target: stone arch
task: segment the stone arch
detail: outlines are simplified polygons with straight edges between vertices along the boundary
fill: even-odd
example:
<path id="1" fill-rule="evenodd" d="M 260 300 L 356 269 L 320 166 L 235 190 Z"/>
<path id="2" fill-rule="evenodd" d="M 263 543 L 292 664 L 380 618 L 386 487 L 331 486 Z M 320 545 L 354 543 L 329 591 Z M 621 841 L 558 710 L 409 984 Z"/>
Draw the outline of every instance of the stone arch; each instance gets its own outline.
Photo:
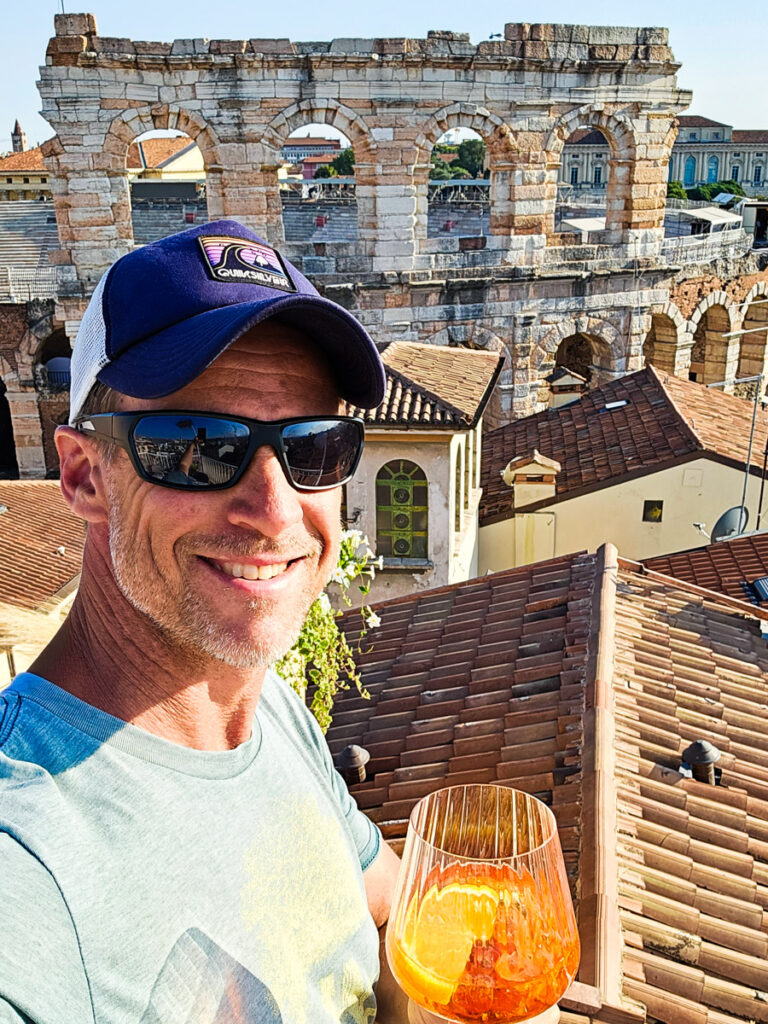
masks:
<path id="1" fill-rule="evenodd" d="M 599 130 L 607 140 L 609 148 L 608 171 L 605 193 L 606 201 L 606 233 L 606 241 L 619 241 L 627 222 L 626 212 L 631 202 L 630 183 L 633 176 L 636 159 L 636 139 L 629 116 L 619 112 L 612 112 L 599 105 L 584 105 L 562 115 L 551 128 L 544 146 L 548 187 L 556 194 L 558 174 L 566 141 L 578 127 L 587 127 Z M 554 232 L 554 208 L 549 232 Z"/>
<path id="2" fill-rule="evenodd" d="M 535 346 L 531 354 L 531 367 L 543 377 L 549 374 L 555 367 L 555 356 L 558 349 L 565 340 L 576 335 L 584 335 L 590 339 L 596 360 L 592 367 L 597 371 L 596 378 L 592 383 L 602 383 L 604 379 L 610 379 L 624 371 L 628 355 L 629 341 L 620 330 L 608 321 L 600 318 L 583 316 L 575 319 L 567 319 L 555 324 Z"/>
<path id="3" fill-rule="evenodd" d="M 743 329 L 747 332 L 740 339 L 739 357 L 737 374 L 739 378 L 763 374 L 763 380 L 741 386 L 741 392 L 748 394 L 754 394 L 755 383 L 759 385 L 760 391 L 764 393 L 768 384 L 768 281 L 759 281 L 751 288 L 739 310 Z M 766 329 L 759 330 L 764 324 Z"/>
<path id="4" fill-rule="evenodd" d="M 682 354 L 686 349 L 686 323 L 681 313 L 673 303 L 668 302 L 659 307 L 651 309 L 650 314 L 651 323 L 643 344 L 644 363 L 653 365 L 658 369 L 673 375 L 681 370 L 680 362 Z"/>
<path id="5" fill-rule="evenodd" d="M 544 145 L 550 166 L 553 162 L 559 167 L 562 151 L 566 141 L 579 126 L 598 128 L 608 141 L 612 158 L 625 160 L 634 159 L 636 146 L 634 133 L 629 116 L 620 113 L 607 111 L 599 105 L 584 105 L 562 115 L 551 128 Z"/>
<path id="6" fill-rule="evenodd" d="M 710 384 L 735 378 L 738 366 L 739 339 L 724 337 L 739 328 L 739 312 L 726 292 L 716 290 L 708 294 L 695 309 L 689 320 L 689 329 L 693 336 L 689 378 L 700 383 Z M 733 392 L 733 383 L 724 386 L 724 391 Z"/>
<path id="7" fill-rule="evenodd" d="M 200 148 L 207 171 L 219 162 L 219 140 L 214 128 L 199 114 L 176 104 L 156 104 L 125 110 L 113 119 L 108 126 L 105 139 L 104 152 L 122 159 L 122 166 L 124 170 L 129 146 L 137 137 L 149 131 L 162 130 L 178 130 L 190 137 Z"/>
<path id="8" fill-rule="evenodd" d="M 377 222 L 374 192 L 376 177 L 375 140 L 365 119 L 353 109 L 331 98 L 321 99 L 309 99 L 294 103 L 280 112 L 266 126 L 261 137 L 262 170 L 265 176 L 264 189 L 270 189 L 274 204 L 274 224 L 270 239 L 275 244 L 281 244 L 285 238 L 282 207 L 277 184 L 277 169 L 280 163 L 280 150 L 292 132 L 310 123 L 326 124 L 339 130 L 349 139 L 355 156 L 355 196 L 357 207 L 357 237 L 375 237 Z"/>
<path id="9" fill-rule="evenodd" d="M 323 123 L 336 128 L 347 136 L 355 150 L 356 160 L 358 159 L 358 146 L 361 154 L 376 148 L 371 131 L 364 118 L 355 111 L 333 99 L 326 99 L 307 99 L 291 105 L 274 117 L 265 128 L 262 137 L 262 143 L 278 153 L 291 133 L 309 123 Z"/>
<path id="10" fill-rule="evenodd" d="M 509 422 L 510 417 L 506 394 L 513 388 L 514 370 L 512 348 L 492 331 L 475 322 L 454 324 L 419 338 L 420 343 L 466 348 L 497 352 L 504 357 L 502 372 L 490 398 L 483 417 L 483 431 L 486 432 Z"/>
<path id="11" fill-rule="evenodd" d="M 509 233 L 510 211 L 512 204 L 512 186 L 511 169 L 517 158 L 514 134 L 508 124 L 484 107 L 464 102 L 457 102 L 440 109 L 431 116 L 415 140 L 416 160 L 413 170 L 414 182 L 417 192 L 417 211 L 415 233 L 417 238 L 426 238 L 427 230 L 429 165 L 432 151 L 439 138 L 451 129 L 466 128 L 478 133 L 485 144 L 489 163 L 490 235 Z"/>

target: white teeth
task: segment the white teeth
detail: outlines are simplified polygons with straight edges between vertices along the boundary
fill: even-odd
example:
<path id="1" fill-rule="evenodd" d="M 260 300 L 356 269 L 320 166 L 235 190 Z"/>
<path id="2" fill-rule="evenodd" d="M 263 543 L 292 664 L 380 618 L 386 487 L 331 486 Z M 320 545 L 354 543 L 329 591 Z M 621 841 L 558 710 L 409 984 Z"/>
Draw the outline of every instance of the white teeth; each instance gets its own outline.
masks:
<path id="1" fill-rule="evenodd" d="M 251 581 L 260 580 L 268 580 L 287 570 L 287 563 L 279 563 L 275 564 L 258 566 L 245 564 L 220 562 L 217 565 L 228 575 L 234 578 L 243 578 Z"/>

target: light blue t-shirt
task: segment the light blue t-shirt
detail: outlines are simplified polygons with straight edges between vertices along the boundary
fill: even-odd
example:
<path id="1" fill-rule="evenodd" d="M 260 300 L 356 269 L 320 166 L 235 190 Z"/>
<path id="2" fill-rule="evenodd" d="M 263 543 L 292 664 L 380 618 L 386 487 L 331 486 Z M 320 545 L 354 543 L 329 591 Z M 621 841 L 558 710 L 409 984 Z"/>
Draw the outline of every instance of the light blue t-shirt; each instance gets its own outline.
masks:
<path id="1" fill-rule="evenodd" d="M 173 744 L 104 713 L 29 672 L 0 694 L 0 1024 L 28 1020 L 41 1024 L 307 1024 L 373 1022 L 376 1013 L 373 987 L 378 975 L 378 934 L 366 904 L 362 873 L 376 857 L 381 839 L 378 830 L 359 812 L 336 771 L 316 722 L 288 686 L 268 672 L 249 740 L 233 750 L 208 753 Z"/>

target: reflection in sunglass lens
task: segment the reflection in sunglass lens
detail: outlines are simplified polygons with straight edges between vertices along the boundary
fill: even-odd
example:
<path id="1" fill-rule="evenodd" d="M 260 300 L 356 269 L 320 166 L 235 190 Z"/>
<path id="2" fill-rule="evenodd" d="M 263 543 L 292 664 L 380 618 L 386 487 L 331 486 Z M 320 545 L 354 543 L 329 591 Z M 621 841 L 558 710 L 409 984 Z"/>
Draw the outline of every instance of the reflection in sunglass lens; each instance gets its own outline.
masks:
<path id="1" fill-rule="evenodd" d="M 291 477 L 295 485 L 301 488 L 331 487 L 339 484 L 348 478 L 354 467 L 360 447 L 362 436 L 359 424 L 348 420 L 314 420 L 309 422 L 285 425 L 282 432 L 283 446 Z"/>
<path id="2" fill-rule="evenodd" d="M 250 432 L 246 425 L 226 419 L 194 415 L 170 416 L 144 416 L 135 426 L 133 436 L 136 454 L 142 467 L 148 476 L 156 480 L 181 486 L 202 487 L 220 486 L 229 482 L 244 460 L 248 447 Z"/>

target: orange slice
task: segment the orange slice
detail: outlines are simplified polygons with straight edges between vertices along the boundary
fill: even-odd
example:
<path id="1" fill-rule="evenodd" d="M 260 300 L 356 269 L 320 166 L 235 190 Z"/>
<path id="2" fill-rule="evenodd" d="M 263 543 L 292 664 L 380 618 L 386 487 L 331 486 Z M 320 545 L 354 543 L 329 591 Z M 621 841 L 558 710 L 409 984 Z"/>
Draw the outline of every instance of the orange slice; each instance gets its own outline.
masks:
<path id="1" fill-rule="evenodd" d="M 422 994 L 437 1003 L 447 1003 L 464 970 L 476 941 L 486 942 L 492 937 L 499 898 L 499 892 L 484 884 L 463 884 L 456 882 L 440 888 L 436 885 L 429 888 L 419 904 L 417 893 L 412 898 L 406 912 L 402 940 L 402 952 L 408 962 L 400 964 L 412 977 L 413 983 Z"/>

